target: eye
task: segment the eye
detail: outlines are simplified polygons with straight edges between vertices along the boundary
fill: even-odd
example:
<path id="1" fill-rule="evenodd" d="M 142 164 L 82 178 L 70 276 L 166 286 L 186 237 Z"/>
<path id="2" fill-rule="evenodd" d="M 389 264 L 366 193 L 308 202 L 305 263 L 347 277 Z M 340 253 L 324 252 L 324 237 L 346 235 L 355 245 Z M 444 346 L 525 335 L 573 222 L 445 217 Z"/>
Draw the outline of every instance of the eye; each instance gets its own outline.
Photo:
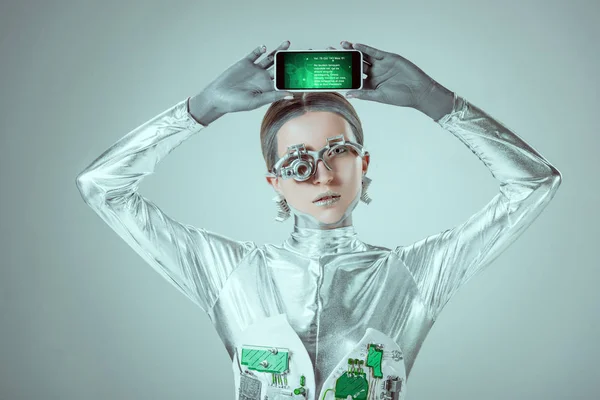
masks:
<path id="1" fill-rule="evenodd" d="M 332 156 L 339 155 L 347 152 L 348 151 L 346 147 L 344 146 L 337 146 L 330 150 L 329 155 Z"/>

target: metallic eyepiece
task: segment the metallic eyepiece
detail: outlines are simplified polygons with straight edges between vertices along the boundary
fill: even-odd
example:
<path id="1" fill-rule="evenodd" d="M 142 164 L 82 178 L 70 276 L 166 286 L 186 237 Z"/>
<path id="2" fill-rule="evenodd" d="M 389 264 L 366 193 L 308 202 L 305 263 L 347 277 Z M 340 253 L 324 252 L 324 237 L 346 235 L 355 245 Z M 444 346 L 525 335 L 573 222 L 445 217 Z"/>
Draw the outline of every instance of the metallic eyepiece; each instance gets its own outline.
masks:
<path id="1" fill-rule="evenodd" d="M 288 179 L 292 178 L 299 182 L 306 181 L 315 174 L 317 164 L 320 159 L 326 168 L 331 172 L 332 168 L 328 163 L 331 157 L 335 157 L 339 154 L 344 154 L 346 151 L 338 152 L 341 149 L 351 149 L 355 151 L 358 156 L 363 157 L 367 153 L 360 144 L 352 142 L 346 141 L 343 135 L 344 134 L 328 138 L 326 146 L 317 151 L 309 151 L 304 144 L 298 144 L 288 147 L 287 153 L 276 162 L 272 170 L 268 175 L 273 177 L 280 176 L 284 179 Z"/>
<path id="2" fill-rule="evenodd" d="M 312 174 L 313 168 L 312 163 L 306 160 L 297 159 L 293 161 L 290 167 L 293 171 L 293 175 L 296 180 L 301 181 L 305 181 L 309 179 Z"/>

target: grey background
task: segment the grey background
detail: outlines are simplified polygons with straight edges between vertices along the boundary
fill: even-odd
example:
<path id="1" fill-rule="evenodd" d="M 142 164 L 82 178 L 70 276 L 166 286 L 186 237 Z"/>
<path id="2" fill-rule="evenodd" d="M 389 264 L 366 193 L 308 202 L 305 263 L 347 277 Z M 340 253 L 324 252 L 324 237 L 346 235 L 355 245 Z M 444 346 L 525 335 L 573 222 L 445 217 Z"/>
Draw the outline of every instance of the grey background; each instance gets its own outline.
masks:
<path id="1" fill-rule="evenodd" d="M 452 299 L 426 340 L 410 376 L 409 399 L 591 399 L 599 396 L 600 316 L 598 236 L 598 92 L 600 21 L 597 2 L 497 1 L 305 1 L 301 2 L 151 1 L 26 1 L 3 3 L 0 10 L 0 191 L 1 257 L 0 282 L 0 399 L 234 399 L 231 361 L 206 316 L 150 268 L 84 204 L 75 186 L 75 176 L 121 136 L 165 109 L 201 90 L 227 67 L 261 44 L 270 49 L 289 38 L 294 49 L 338 47 L 341 40 L 361 42 L 407 57 L 448 88 L 457 92 L 513 129 L 560 170 L 564 181 L 554 200 L 522 237 Z M 391 247 L 412 242 L 460 223 L 486 204 L 499 190 L 489 171 L 461 142 L 417 111 L 352 99 L 362 119 L 371 160 L 372 204 L 355 210 L 355 226 L 364 242 Z M 226 116 L 172 152 L 142 184 L 140 191 L 176 219 L 242 240 L 280 243 L 290 232 L 292 223 L 274 223 L 273 193 L 264 180 L 258 133 L 265 108 Z M 235 154 L 230 161 L 219 157 L 226 149 Z"/>

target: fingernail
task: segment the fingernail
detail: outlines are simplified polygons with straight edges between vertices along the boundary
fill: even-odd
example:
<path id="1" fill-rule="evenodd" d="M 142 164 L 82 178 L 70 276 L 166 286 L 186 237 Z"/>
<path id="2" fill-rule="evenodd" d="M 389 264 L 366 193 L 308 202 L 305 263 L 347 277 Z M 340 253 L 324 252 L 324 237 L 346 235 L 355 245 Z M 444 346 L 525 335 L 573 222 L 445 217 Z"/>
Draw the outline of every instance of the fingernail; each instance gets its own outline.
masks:
<path id="1" fill-rule="evenodd" d="M 293 99 L 293 96 L 292 95 L 288 95 L 283 98 L 289 100 Z"/>
<path id="2" fill-rule="evenodd" d="M 261 46 L 261 50 L 262 52 L 266 51 L 266 46 L 264 45 Z"/>
<path id="3" fill-rule="evenodd" d="M 347 93 L 346 96 L 348 98 L 353 98 L 354 96 L 355 95 L 351 93 Z"/>

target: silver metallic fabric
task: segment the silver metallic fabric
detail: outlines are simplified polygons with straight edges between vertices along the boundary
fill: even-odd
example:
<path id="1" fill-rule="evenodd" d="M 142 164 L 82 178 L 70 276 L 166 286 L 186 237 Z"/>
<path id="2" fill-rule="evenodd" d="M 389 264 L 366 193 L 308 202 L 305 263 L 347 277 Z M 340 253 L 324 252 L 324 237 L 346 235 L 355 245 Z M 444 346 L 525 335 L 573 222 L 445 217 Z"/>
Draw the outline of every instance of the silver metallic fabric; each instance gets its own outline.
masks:
<path id="1" fill-rule="evenodd" d="M 438 315 L 456 290 L 492 261 L 528 227 L 552 199 L 562 180 L 559 171 L 519 137 L 480 109 L 455 94 L 453 110 L 438 121 L 439 125 L 462 141 L 487 167 L 499 184 L 499 192 L 488 204 L 461 224 L 408 245 L 400 245 L 392 249 L 367 244 L 360 240 L 353 226 L 325 230 L 295 226 L 289 237 L 280 244 L 257 245 L 250 241 L 239 241 L 173 220 L 137 191 L 140 180 L 153 172 L 160 160 L 187 139 L 205 128 L 189 116 L 186 101 L 181 102 L 128 133 L 99 157 L 77 177 L 77 185 L 85 202 L 153 268 L 208 314 L 232 359 L 239 398 L 263 398 L 268 390 L 271 398 L 332 399 L 335 382 L 345 370 L 349 358 L 364 358 L 366 345 L 376 342 L 384 346 L 383 374 L 398 376 L 403 388 L 399 398 L 405 398 L 405 383 L 421 346 Z M 240 365 L 243 346 L 263 346 L 289 350 L 292 355 L 286 381 L 289 388 L 299 387 L 300 376 L 305 376 L 306 397 L 284 395 L 281 381 L 274 385 L 269 377 Z M 394 387 L 398 382 L 383 384 L 370 378 L 369 399 L 383 399 L 381 387 Z"/>

